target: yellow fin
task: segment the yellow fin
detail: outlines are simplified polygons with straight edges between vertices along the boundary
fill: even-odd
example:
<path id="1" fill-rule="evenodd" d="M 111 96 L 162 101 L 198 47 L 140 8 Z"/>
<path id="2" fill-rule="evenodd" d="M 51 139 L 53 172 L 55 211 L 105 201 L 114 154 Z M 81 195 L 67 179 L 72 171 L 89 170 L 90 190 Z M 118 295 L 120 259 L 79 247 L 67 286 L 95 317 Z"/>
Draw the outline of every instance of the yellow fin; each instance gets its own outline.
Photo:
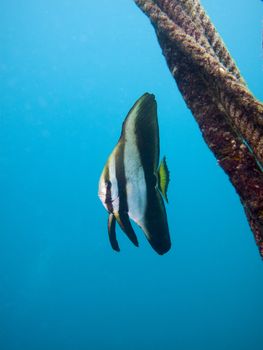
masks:
<path id="1" fill-rule="evenodd" d="M 166 161 L 166 159 L 164 156 L 158 168 L 158 188 L 160 192 L 161 192 L 167 203 L 168 203 L 167 191 L 170 179 L 169 172 Z"/>

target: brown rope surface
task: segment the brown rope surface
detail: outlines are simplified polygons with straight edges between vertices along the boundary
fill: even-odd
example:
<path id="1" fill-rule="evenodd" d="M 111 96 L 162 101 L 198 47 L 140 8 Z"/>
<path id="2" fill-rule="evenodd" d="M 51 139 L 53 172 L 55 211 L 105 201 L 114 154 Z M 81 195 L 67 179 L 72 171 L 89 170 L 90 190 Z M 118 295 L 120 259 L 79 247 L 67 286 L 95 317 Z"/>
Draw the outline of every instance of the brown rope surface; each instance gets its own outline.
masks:
<path id="1" fill-rule="evenodd" d="M 207 144 L 228 176 L 240 197 L 242 203 L 261 255 L 263 258 L 263 176 L 262 172 L 263 156 L 263 106 L 249 91 L 239 71 L 216 30 L 198 0 L 134 0 L 137 4 L 150 19 L 155 29 L 161 47 L 169 68 L 187 105 L 191 110 L 201 130 Z"/>

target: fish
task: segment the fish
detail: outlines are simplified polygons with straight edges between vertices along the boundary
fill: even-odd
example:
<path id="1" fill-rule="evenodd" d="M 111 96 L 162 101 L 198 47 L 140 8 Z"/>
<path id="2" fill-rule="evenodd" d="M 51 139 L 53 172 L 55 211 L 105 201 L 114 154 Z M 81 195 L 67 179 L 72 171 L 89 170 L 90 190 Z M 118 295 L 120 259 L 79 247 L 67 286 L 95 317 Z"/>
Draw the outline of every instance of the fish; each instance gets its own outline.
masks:
<path id="1" fill-rule="evenodd" d="M 131 224 L 130 219 L 138 225 L 142 230 L 153 249 L 159 254 L 162 255 L 169 251 L 171 247 L 171 242 L 166 211 L 163 197 L 168 203 L 167 193 L 170 176 L 165 156 L 159 164 L 159 155 L 160 151 L 159 130 L 157 114 L 157 105 L 154 94 L 145 93 L 138 99 L 130 110 L 122 125 L 122 129 L 120 137 L 117 144 L 110 155 L 104 167 L 99 180 L 99 185 L 98 194 L 101 201 L 108 213 L 108 233 L 110 244 L 114 251 L 120 251 L 116 235 L 116 221 L 122 230 L 134 245 L 138 247 L 139 245 L 137 237 Z"/>

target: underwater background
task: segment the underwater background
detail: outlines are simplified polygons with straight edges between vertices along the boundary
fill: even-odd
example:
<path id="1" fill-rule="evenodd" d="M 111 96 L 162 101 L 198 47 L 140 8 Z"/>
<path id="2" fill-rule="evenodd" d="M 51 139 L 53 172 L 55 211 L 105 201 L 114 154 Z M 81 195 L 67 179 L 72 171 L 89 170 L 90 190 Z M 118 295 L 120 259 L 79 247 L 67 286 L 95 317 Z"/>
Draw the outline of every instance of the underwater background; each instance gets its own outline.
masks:
<path id="1" fill-rule="evenodd" d="M 261 350 L 263 341 L 262 321 L 263 309 L 263 265 L 237 194 L 202 138 L 198 126 L 183 100 L 167 67 L 150 22 L 131 0 L 100 1 L 68 0 L 8 0 L 0 3 L 0 328 L 0 350 L 84 349 L 93 350 L 151 350 L 226 349 Z M 135 101 L 146 91 L 155 94 L 158 103 L 161 149 L 161 156 L 166 155 L 171 177 L 167 210 L 172 241 L 172 250 L 164 256 L 157 256 L 135 224 L 140 246 L 136 249 L 118 228 L 117 234 L 121 250 L 118 254 L 111 249 L 107 235 L 107 214 L 96 195 L 100 173 L 120 134 L 122 121 Z M 258 0 L 202 0 L 203 4 L 225 42 L 253 93 L 262 101 L 263 56 L 261 44 L 263 4 Z"/>

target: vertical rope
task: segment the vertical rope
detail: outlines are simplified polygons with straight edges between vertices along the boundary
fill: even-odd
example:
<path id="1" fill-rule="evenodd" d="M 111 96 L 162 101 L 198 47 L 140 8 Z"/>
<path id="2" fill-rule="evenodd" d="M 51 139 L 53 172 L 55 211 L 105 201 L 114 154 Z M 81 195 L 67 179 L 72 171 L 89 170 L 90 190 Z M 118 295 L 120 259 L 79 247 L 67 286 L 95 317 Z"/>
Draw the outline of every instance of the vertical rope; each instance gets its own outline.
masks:
<path id="1" fill-rule="evenodd" d="M 191 58 L 191 63 L 197 66 L 202 72 L 204 79 L 209 79 L 212 84 L 215 80 L 218 89 L 223 91 L 229 95 L 236 106 L 233 110 L 240 109 L 246 113 L 247 117 L 243 125 L 240 119 L 236 118 L 236 114 L 229 113 L 227 116 L 235 127 L 239 130 L 242 137 L 249 144 L 259 163 L 263 164 L 262 152 L 259 152 L 258 143 L 256 145 L 254 139 L 250 138 L 250 133 L 245 132 L 247 126 L 248 118 L 253 123 L 253 127 L 259 131 L 259 140 L 263 140 L 263 105 L 257 101 L 251 93 L 243 84 L 239 82 L 237 78 L 226 70 L 224 66 L 214 57 L 208 53 L 206 49 L 199 45 L 192 36 L 186 34 L 178 24 L 173 21 L 151 0 L 136 0 L 136 2 L 152 21 L 153 25 L 178 47 L 184 53 Z"/>
<path id="2" fill-rule="evenodd" d="M 261 255 L 263 258 L 263 176 L 260 164 L 263 164 L 263 105 L 257 101 L 246 87 L 235 64 L 210 20 L 201 6 L 198 0 L 134 0 L 138 5 L 152 21 L 161 47 L 169 68 L 185 101 L 192 112 L 202 132 L 205 141 L 216 157 L 220 165 L 224 169 L 239 195 Z"/>
<path id="3" fill-rule="evenodd" d="M 179 3 L 181 3 L 187 12 L 193 19 L 195 22 L 203 28 L 206 36 L 210 44 L 220 61 L 240 82 L 245 83 L 233 59 L 227 49 L 221 37 L 218 33 L 216 29 L 208 16 L 198 0 L 178 0 Z"/>

